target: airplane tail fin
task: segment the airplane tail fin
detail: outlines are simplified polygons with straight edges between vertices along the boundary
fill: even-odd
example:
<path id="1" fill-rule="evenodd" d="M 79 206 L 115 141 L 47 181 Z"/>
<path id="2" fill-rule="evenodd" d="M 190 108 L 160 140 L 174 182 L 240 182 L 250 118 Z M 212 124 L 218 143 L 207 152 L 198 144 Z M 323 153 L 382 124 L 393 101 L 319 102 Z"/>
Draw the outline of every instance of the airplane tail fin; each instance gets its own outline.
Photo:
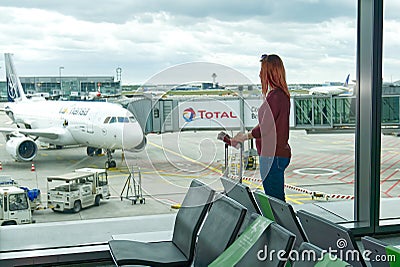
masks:
<path id="1" fill-rule="evenodd" d="M 26 96 L 23 90 L 19 77 L 16 72 L 12 58 L 12 56 L 9 52 L 4 54 L 5 58 L 6 76 L 7 87 L 7 91 L 8 101 L 11 102 L 18 102 L 23 100 L 27 100 Z"/>
<path id="2" fill-rule="evenodd" d="M 343 85 L 344 87 L 348 87 L 349 83 L 349 79 L 350 75 L 349 73 L 346 79 L 344 84 Z"/>
<path id="3" fill-rule="evenodd" d="M 97 89 L 96 96 L 99 97 L 101 96 L 101 85 L 102 84 L 98 83 L 98 88 Z"/>

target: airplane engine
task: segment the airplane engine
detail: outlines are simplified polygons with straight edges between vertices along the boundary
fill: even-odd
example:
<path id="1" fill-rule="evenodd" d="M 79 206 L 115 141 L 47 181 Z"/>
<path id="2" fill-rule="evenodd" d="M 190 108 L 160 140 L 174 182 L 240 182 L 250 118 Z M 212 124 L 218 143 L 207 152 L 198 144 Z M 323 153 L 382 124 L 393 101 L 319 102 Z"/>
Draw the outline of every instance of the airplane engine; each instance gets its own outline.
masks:
<path id="1" fill-rule="evenodd" d="M 22 161 L 30 161 L 34 158 L 36 157 L 38 149 L 36 144 L 33 140 L 29 138 L 24 136 L 25 137 L 13 137 L 6 142 L 6 150 L 15 160 Z"/>
<path id="2" fill-rule="evenodd" d="M 141 143 L 137 146 L 130 150 L 129 151 L 135 152 L 139 152 L 143 150 L 144 150 L 144 147 L 145 149 L 147 143 L 147 139 L 146 136 L 144 136 Z"/>

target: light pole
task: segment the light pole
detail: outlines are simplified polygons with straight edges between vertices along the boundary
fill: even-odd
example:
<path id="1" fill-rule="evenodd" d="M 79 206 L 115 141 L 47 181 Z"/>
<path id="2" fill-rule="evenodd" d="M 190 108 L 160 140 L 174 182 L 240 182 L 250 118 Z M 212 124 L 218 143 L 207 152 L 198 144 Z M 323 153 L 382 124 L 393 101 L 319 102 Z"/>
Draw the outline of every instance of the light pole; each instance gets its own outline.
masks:
<path id="1" fill-rule="evenodd" d="M 63 68 L 65 67 L 61 66 L 59 68 L 59 75 L 60 85 L 60 89 L 61 97 L 64 97 L 62 86 L 61 74 L 61 70 L 65 69 Z"/>
<path id="2" fill-rule="evenodd" d="M 116 70 L 117 77 L 117 81 L 119 81 L 119 88 L 114 90 L 114 93 L 117 94 L 121 94 L 122 88 L 122 69 L 121 67 L 117 67 Z M 118 92 L 115 91 L 118 90 Z"/>

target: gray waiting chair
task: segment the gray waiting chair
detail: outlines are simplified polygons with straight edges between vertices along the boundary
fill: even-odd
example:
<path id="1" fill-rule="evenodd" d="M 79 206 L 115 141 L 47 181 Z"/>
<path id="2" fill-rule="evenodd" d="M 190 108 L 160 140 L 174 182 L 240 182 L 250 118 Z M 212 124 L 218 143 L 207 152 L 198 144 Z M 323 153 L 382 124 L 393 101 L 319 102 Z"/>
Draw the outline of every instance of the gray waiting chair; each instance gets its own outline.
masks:
<path id="1" fill-rule="evenodd" d="M 224 193 L 231 198 L 237 201 L 244 206 L 245 206 L 250 214 L 254 213 L 261 214 L 261 211 L 251 190 L 249 187 L 237 181 L 235 181 L 229 178 L 221 176 L 221 182 L 224 188 Z"/>
<path id="2" fill-rule="evenodd" d="M 224 193 L 229 197 L 235 200 L 244 206 L 247 210 L 245 218 L 241 228 L 238 232 L 239 236 L 252 221 L 251 215 L 255 213 L 260 215 L 262 214 L 260 209 L 253 194 L 253 193 L 249 187 L 243 184 L 226 177 L 221 176 L 221 182 L 224 188 Z"/>
<path id="3" fill-rule="evenodd" d="M 299 247 L 297 251 L 298 251 L 298 259 L 294 260 L 292 264 L 291 263 L 292 267 L 313 267 L 319 261 L 317 260 L 321 258 L 323 251 L 322 249 L 312 244 L 307 242 L 303 242 Z M 307 251 L 307 253 L 304 252 Z"/>
<path id="4" fill-rule="evenodd" d="M 216 194 L 215 199 L 210 209 L 202 227 L 199 233 L 196 248 L 194 262 L 194 266 L 199 267 L 207 266 L 221 254 L 235 241 L 247 211 L 245 207 L 236 201 L 222 194 Z"/>
<path id="5" fill-rule="evenodd" d="M 297 215 L 309 240 L 309 242 L 327 251 L 336 256 L 340 259 L 354 266 L 366 267 L 365 261 L 355 241 L 351 230 L 323 218 L 312 213 L 302 210 L 298 210 Z"/>
<path id="6" fill-rule="evenodd" d="M 372 267 L 389 267 L 390 265 L 391 264 L 387 261 L 386 254 L 386 247 L 388 244 L 382 241 L 372 237 L 366 236 L 361 238 L 361 241 L 363 245 L 365 250 L 369 250 L 372 254 L 368 255 L 369 261 Z"/>
<path id="7" fill-rule="evenodd" d="M 263 216 L 273 221 L 275 221 L 275 219 L 268 199 L 266 194 L 263 192 L 259 190 L 254 191 L 254 195 L 258 205 L 259 206 Z"/>
<path id="8" fill-rule="evenodd" d="M 308 242 L 307 236 L 293 208 L 290 204 L 283 201 L 277 198 L 267 195 L 268 200 L 271 208 L 276 222 L 280 225 L 296 235 L 296 241 L 294 247 L 297 250 L 303 242 Z"/>
<path id="9" fill-rule="evenodd" d="M 319 266 L 342 267 L 346 267 L 350 266 L 348 263 L 338 259 L 328 254 L 320 248 L 312 244 L 307 242 L 303 242 L 300 246 L 297 254 L 292 253 L 298 258 L 293 260 L 291 267 L 314 267 L 318 263 L 324 262 L 326 264 L 322 264 Z"/>
<path id="10" fill-rule="evenodd" d="M 284 266 L 294 243 L 295 238 L 294 234 L 285 229 L 274 222 L 263 216 L 259 215 L 253 213 L 254 220 L 230 247 L 213 262 L 210 266 L 215 267 L 223 266 L 248 267 L 248 266 L 255 267 L 273 267 Z M 280 254 L 278 257 L 278 250 Z"/>
<path id="11" fill-rule="evenodd" d="M 239 267 L 245 267 L 249 266 L 256 267 L 260 266 L 275 267 L 280 267 L 285 266 L 286 262 L 289 257 L 289 254 L 293 247 L 296 238 L 295 235 L 286 229 L 274 222 L 272 222 L 263 235 L 249 251 L 245 256 L 236 266 Z M 278 258 L 278 252 L 283 253 Z M 270 251 L 275 251 L 275 253 L 268 254 Z M 259 254 L 261 250 L 263 253 Z M 267 255 L 263 254 L 267 253 Z"/>
<path id="12" fill-rule="evenodd" d="M 191 184 L 180 209 L 177 214 L 174 226 L 172 240 L 159 242 L 143 242 L 127 240 L 113 240 L 109 241 L 110 252 L 116 265 L 140 265 L 163 266 L 189 266 L 193 259 L 196 239 L 199 230 L 204 221 L 213 199 L 215 191 L 203 183 L 197 180 L 192 180 Z"/>

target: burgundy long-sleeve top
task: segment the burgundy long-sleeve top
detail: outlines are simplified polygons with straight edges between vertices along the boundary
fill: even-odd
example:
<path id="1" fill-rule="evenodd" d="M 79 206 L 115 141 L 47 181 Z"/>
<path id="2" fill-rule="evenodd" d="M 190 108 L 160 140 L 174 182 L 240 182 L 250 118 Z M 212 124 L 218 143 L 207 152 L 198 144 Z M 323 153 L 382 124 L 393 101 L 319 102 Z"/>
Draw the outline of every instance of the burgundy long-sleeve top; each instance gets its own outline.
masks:
<path id="1" fill-rule="evenodd" d="M 280 89 L 275 89 L 268 92 L 266 99 L 260 107 L 258 111 L 258 118 L 259 124 L 251 130 L 251 134 L 256 140 L 257 153 L 262 156 L 272 156 L 290 158 L 291 156 L 291 149 L 288 143 L 289 137 L 289 124 L 290 104 L 290 100 L 284 92 Z"/>

